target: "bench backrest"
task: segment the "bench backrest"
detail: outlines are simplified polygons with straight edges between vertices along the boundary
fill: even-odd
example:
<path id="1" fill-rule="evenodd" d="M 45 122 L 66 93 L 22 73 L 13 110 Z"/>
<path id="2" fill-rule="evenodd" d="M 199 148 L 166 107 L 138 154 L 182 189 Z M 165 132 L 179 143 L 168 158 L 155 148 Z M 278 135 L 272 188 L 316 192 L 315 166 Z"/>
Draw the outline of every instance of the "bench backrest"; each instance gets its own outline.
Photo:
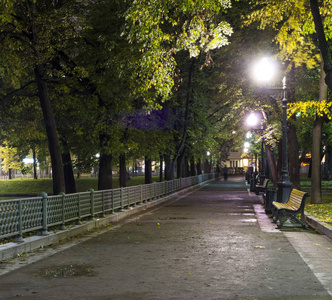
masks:
<path id="1" fill-rule="evenodd" d="M 301 207 L 301 203 L 302 204 L 304 208 L 304 206 L 307 196 L 309 196 L 309 193 L 297 190 L 298 189 L 293 189 L 291 193 L 288 201 L 287 204 L 292 206 L 295 208 L 299 209 Z"/>
<path id="2" fill-rule="evenodd" d="M 268 186 L 269 179 L 265 178 L 263 183 L 263 187 L 266 188 L 267 188 L 267 184 Z"/>

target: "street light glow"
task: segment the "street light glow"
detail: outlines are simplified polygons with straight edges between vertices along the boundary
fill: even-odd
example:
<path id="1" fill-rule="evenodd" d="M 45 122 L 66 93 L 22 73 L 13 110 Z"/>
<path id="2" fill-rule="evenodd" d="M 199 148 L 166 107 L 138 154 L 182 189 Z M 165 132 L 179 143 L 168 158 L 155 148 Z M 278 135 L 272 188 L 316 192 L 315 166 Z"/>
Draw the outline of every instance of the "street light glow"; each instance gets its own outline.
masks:
<path id="1" fill-rule="evenodd" d="M 246 138 L 249 139 L 252 137 L 252 134 L 249 130 L 246 134 Z"/>
<path id="2" fill-rule="evenodd" d="M 271 59 L 267 58 L 263 58 L 259 63 L 257 63 L 254 69 L 254 74 L 256 79 L 261 82 L 267 82 L 271 80 L 274 76 L 276 72 L 276 69 L 274 64 Z"/>
<path id="3" fill-rule="evenodd" d="M 251 113 L 248 117 L 246 121 L 248 126 L 253 127 L 255 127 L 258 123 L 258 118 L 256 114 L 255 113 Z"/>

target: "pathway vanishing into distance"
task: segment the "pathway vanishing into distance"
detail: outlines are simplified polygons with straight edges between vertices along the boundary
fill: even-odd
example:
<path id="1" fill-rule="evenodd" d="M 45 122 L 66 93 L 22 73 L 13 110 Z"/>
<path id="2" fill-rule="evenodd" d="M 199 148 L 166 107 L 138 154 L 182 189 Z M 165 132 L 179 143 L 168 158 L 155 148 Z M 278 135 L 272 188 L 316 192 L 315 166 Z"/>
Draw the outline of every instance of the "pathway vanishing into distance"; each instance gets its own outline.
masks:
<path id="1" fill-rule="evenodd" d="M 310 230 L 278 230 L 265 213 L 261 203 L 261 197 L 249 192 L 243 178 L 231 177 L 228 181 L 218 180 L 186 195 L 169 200 L 159 207 L 148 210 L 143 214 L 105 227 L 99 230 L 61 244 L 41 249 L 35 252 L 0 265 L 0 299 L 157 299 L 332 299 L 332 244 L 330 240 Z"/>

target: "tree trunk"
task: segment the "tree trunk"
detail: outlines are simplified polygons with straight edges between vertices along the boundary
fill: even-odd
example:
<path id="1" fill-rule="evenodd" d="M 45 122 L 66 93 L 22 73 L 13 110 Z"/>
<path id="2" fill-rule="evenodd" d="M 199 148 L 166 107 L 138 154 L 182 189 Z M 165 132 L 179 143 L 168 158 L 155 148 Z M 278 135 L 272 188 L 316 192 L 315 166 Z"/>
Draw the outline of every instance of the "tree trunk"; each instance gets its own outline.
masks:
<path id="1" fill-rule="evenodd" d="M 65 181 L 66 193 L 68 194 L 77 192 L 73 169 L 72 166 L 71 156 L 69 152 L 70 151 L 66 151 L 62 153 L 63 166 L 64 170 Z"/>
<path id="2" fill-rule="evenodd" d="M 160 153 L 160 165 L 159 178 L 159 182 L 162 182 L 163 180 L 163 157 Z"/>
<path id="3" fill-rule="evenodd" d="M 311 204 L 318 204 L 322 203 L 321 192 L 321 149 L 322 129 L 324 121 L 324 117 L 320 116 L 316 116 L 314 123 L 313 129 L 312 146 L 312 158 L 311 181 Z M 326 100 L 327 98 L 327 86 L 324 79 L 325 77 L 325 73 L 323 69 L 321 69 L 321 75 L 319 87 L 319 101 Z"/>
<path id="4" fill-rule="evenodd" d="M 332 155 L 332 150 L 331 146 L 326 145 L 325 154 L 325 161 L 323 171 L 323 175 L 322 179 L 325 180 L 330 180 L 331 178 L 331 171 L 332 163 L 331 165 Z"/>
<path id="5" fill-rule="evenodd" d="M 312 149 L 312 157 L 311 180 L 311 204 L 318 204 L 322 203 L 321 192 L 321 140 L 322 132 L 323 118 L 318 116 L 314 122 L 313 132 Z"/>
<path id="6" fill-rule="evenodd" d="M 183 130 L 182 138 L 181 143 L 172 162 L 172 168 L 174 171 L 175 167 L 175 163 L 176 164 L 179 157 L 180 156 L 184 155 L 184 148 L 187 137 L 188 122 L 189 114 L 189 105 L 192 95 L 193 91 L 192 82 L 192 78 L 194 73 L 195 59 L 191 59 L 191 64 L 189 70 L 188 77 L 187 94 L 186 99 L 185 110 Z M 173 171 L 172 177 L 173 180 L 174 178 L 174 173 Z M 177 173 L 179 179 L 179 175 L 184 175 Z M 182 165 L 182 162 L 179 164 Z"/>
<path id="7" fill-rule="evenodd" d="M 61 140 L 62 144 L 62 154 L 63 168 L 64 172 L 66 193 L 76 193 L 76 186 L 73 169 L 71 157 L 67 142 L 62 136 Z"/>
<path id="8" fill-rule="evenodd" d="M 265 147 L 267 159 L 268 164 L 270 169 L 271 177 L 271 181 L 272 181 L 274 186 L 277 187 L 278 177 L 278 172 L 276 166 L 276 164 L 273 153 L 269 145 L 265 145 Z"/>
<path id="9" fill-rule="evenodd" d="M 126 163 L 126 156 L 124 152 L 120 154 L 119 159 L 120 168 L 119 173 L 119 181 L 120 187 L 126 187 L 127 176 Z"/>
<path id="10" fill-rule="evenodd" d="M 165 155 L 164 153 L 165 167 L 165 180 L 169 181 L 170 180 L 174 179 L 174 171 L 172 162 L 170 153 L 166 153 Z"/>
<path id="11" fill-rule="evenodd" d="M 37 86 L 40 103 L 43 115 L 48 142 L 48 146 L 50 154 L 52 167 L 53 187 L 53 193 L 58 194 L 61 192 L 65 192 L 65 182 L 62 161 L 60 144 L 56 128 L 55 119 L 53 113 L 47 84 L 43 77 L 45 73 L 44 67 L 39 63 L 37 63 L 34 68 L 34 75 Z M 36 9 L 36 4 L 32 1 L 30 4 L 29 19 L 31 26 L 31 31 L 30 40 L 34 51 L 36 61 L 42 61 L 40 50 L 41 46 L 39 40 L 39 34 L 37 28 L 34 24 L 34 20 Z"/>
<path id="12" fill-rule="evenodd" d="M 325 34 L 323 22 L 320 14 L 318 1 L 316 0 L 310 0 L 311 11 L 313 16 L 313 21 L 314 19 L 316 33 L 319 44 L 319 48 L 321 53 L 322 60 L 324 65 L 323 69 L 325 72 L 325 74 L 323 78 L 330 91 L 332 91 L 332 59 L 330 50 Z"/>
<path id="13" fill-rule="evenodd" d="M 34 179 L 38 179 L 36 163 L 36 152 L 34 148 L 33 151 L 33 169 Z"/>
<path id="14" fill-rule="evenodd" d="M 177 178 L 181 178 L 185 177 L 185 165 L 184 152 L 182 152 L 177 160 Z"/>
<path id="15" fill-rule="evenodd" d="M 206 157 L 204 164 L 204 172 L 205 174 L 209 173 L 210 167 L 209 161 Z"/>
<path id="16" fill-rule="evenodd" d="M 195 167 L 196 169 L 195 162 L 193 155 L 190 160 L 190 174 L 191 176 L 195 176 L 196 174 L 196 172 Z"/>
<path id="17" fill-rule="evenodd" d="M 184 160 L 185 164 L 184 168 L 185 167 L 184 171 L 185 169 L 185 177 L 189 177 L 190 176 L 190 172 L 189 161 L 188 156 L 186 155 Z"/>
<path id="18" fill-rule="evenodd" d="M 199 158 L 199 161 L 197 163 L 197 175 L 201 175 L 202 173 L 201 165 L 201 161 Z"/>
<path id="19" fill-rule="evenodd" d="M 289 171 L 291 182 L 293 183 L 293 187 L 296 189 L 300 189 L 299 157 L 299 147 L 296 133 L 296 129 L 294 125 L 291 124 L 291 122 L 288 122 L 288 142 L 289 148 L 288 146 L 289 158 Z"/>
<path id="20" fill-rule="evenodd" d="M 62 160 L 60 143 L 56 129 L 55 121 L 53 113 L 51 106 L 51 103 L 46 82 L 43 80 L 43 76 L 44 70 L 39 64 L 35 68 L 35 78 L 38 88 L 38 94 L 43 114 L 45 125 L 48 141 L 48 146 L 51 158 L 52 169 L 53 187 L 53 193 L 56 195 L 62 192 L 65 192 L 65 183 Z"/>
<path id="21" fill-rule="evenodd" d="M 145 184 L 148 184 L 152 183 L 152 162 L 151 157 L 145 156 Z"/>
<path id="22" fill-rule="evenodd" d="M 113 160 L 112 158 L 112 154 L 107 153 L 106 151 L 102 149 L 100 154 L 99 163 L 98 185 L 98 190 L 105 190 L 112 189 L 112 164 Z"/>

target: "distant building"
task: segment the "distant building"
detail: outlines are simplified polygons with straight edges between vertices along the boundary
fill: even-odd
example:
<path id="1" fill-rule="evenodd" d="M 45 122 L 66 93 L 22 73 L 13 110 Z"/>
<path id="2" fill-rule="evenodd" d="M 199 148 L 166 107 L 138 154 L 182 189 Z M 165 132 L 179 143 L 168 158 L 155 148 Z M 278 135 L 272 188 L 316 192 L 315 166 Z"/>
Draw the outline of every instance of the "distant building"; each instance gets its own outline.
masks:
<path id="1" fill-rule="evenodd" d="M 243 158 L 244 148 L 240 148 L 237 150 L 230 149 L 229 154 L 227 159 L 224 163 L 230 170 L 230 174 L 242 174 L 246 171 L 249 166 L 249 163 L 251 163 L 251 159 L 250 161 L 249 158 Z"/>

